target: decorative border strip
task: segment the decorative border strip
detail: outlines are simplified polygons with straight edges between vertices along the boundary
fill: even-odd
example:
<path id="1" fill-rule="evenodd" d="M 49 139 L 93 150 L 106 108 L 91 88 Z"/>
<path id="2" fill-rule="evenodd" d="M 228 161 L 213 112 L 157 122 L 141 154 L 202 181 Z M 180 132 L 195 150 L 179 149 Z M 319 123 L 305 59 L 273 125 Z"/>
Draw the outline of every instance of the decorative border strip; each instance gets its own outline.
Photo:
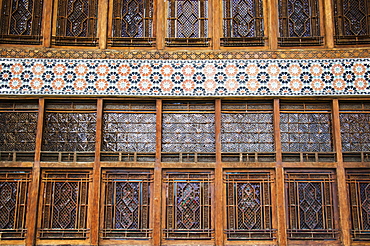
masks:
<path id="1" fill-rule="evenodd" d="M 2 58 L 0 62 L 0 94 L 5 95 L 19 94 L 26 95 L 95 95 L 150 96 L 264 96 L 268 95 L 277 96 L 348 95 L 370 95 L 370 59 L 299 60 L 179 60 L 67 60 L 45 59 L 12 59 Z"/>
<path id="2" fill-rule="evenodd" d="M 136 51 L 107 49 L 103 50 L 99 49 L 68 49 L 46 48 L 2 47 L 0 50 L 0 57 L 5 58 L 31 58 L 54 59 L 143 59 L 162 60 L 166 59 L 173 60 L 197 60 L 243 59 L 327 59 L 350 58 L 370 58 L 370 47 L 353 49 L 349 48 L 331 49 L 313 49 L 281 50 L 273 51 L 269 50 L 261 51 L 254 50 L 226 51 L 170 51 L 144 50 Z"/>

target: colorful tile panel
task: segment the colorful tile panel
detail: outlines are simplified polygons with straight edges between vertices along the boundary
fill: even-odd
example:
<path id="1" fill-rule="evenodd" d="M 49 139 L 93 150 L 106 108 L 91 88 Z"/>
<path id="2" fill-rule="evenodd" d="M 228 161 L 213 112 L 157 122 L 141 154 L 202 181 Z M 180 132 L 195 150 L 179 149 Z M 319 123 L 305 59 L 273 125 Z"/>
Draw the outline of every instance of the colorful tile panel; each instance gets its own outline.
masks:
<path id="1" fill-rule="evenodd" d="M 346 95 L 368 95 L 370 91 L 370 59 L 342 59 L 320 60 L 66 60 L 44 59 L 12 59 L 2 58 L 0 62 L 0 94 L 5 95 L 17 94 L 22 95 L 106 95 L 139 96 L 279 96 Z"/>

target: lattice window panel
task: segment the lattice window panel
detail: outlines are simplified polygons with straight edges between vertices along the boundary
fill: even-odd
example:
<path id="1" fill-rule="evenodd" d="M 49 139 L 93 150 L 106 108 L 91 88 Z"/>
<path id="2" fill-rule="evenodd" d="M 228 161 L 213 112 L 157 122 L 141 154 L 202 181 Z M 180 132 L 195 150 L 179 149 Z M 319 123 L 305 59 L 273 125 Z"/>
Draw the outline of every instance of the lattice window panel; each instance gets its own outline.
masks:
<path id="1" fill-rule="evenodd" d="M 56 34 L 53 38 L 53 45 L 67 45 L 90 46 L 95 46 L 98 44 L 97 33 L 97 25 L 98 7 L 97 9 L 98 0 L 58 0 L 57 8 L 56 25 Z"/>
<path id="2" fill-rule="evenodd" d="M 351 218 L 352 226 L 351 235 L 354 240 L 370 240 L 370 174 L 369 170 L 351 170 L 347 172 L 347 185 L 348 189 L 351 212 Z"/>
<path id="3" fill-rule="evenodd" d="M 88 201 L 89 187 L 92 181 L 92 172 L 90 171 L 79 170 L 59 171 L 44 170 L 42 173 L 41 198 L 41 209 L 40 213 L 42 216 L 38 233 L 39 239 L 64 239 L 68 238 L 73 239 L 86 239 L 89 235 L 89 231 L 87 219 L 88 213 Z"/>
<path id="4" fill-rule="evenodd" d="M 222 123 L 221 132 L 222 152 L 274 152 L 274 135 L 272 105 L 272 103 L 267 102 L 224 102 L 222 105 L 222 114 L 221 119 Z"/>
<path id="5" fill-rule="evenodd" d="M 107 170 L 103 172 L 103 180 L 102 197 L 104 197 L 104 203 L 102 207 L 104 216 L 103 221 L 103 228 L 101 232 L 103 239 L 150 239 L 152 231 L 149 219 L 150 209 L 151 185 L 153 181 L 153 175 L 152 171 L 142 170 Z"/>
<path id="6" fill-rule="evenodd" d="M 33 160 L 35 148 L 38 110 L 38 105 L 36 101 L 12 102 L 8 101 L 6 102 L 2 101 L 0 107 L 0 152 L 31 152 L 28 160 Z M 5 153 L 1 155 L 1 160 L 7 160 L 12 161 L 14 156 L 9 153 L 9 157 L 12 159 L 6 159 Z"/>
<path id="7" fill-rule="evenodd" d="M 102 151 L 108 151 L 133 152 L 155 152 L 156 148 L 156 106 L 155 102 L 120 102 L 118 103 L 110 103 L 105 105 L 105 108 L 103 120 L 103 138 Z"/>
<path id="8" fill-rule="evenodd" d="M 370 44 L 370 2 L 367 0 L 334 0 L 334 10 L 335 32 L 335 43 L 340 45 L 341 44 L 347 45 L 360 44 Z"/>
<path id="9" fill-rule="evenodd" d="M 329 152 L 333 151 L 331 123 L 331 112 L 330 105 L 325 103 L 282 103 L 281 109 L 280 120 L 281 139 L 282 149 L 283 152 Z"/>
<path id="10" fill-rule="evenodd" d="M 73 102 L 52 102 L 46 106 L 44 130 L 43 133 L 43 143 L 42 150 L 45 151 L 60 152 L 67 151 L 74 152 L 95 151 L 96 127 L 96 106 L 94 103 L 84 102 Z"/>
<path id="11" fill-rule="evenodd" d="M 200 102 L 164 102 L 163 108 L 162 131 L 162 152 L 177 152 L 204 153 L 215 152 L 215 125 L 214 106 L 214 102 Z"/>
<path id="12" fill-rule="evenodd" d="M 27 230 L 26 225 L 27 200 L 30 180 L 31 176 L 30 172 L 25 170 L 4 170 L 0 170 L 0 234 L 2 240 L 20 240 L 25 239 Z"/>
<path id="13" fill-rule="evenodd" d="M 370 151 L 370 102 L 340 102 L 340 118 L 341 128 L 342 152 L 355 152 Z"/>
<path id="14" fill-rule="evenodd" d="M 163 179 L 164 191 L 166 195 L 165 204 L 165 213 L 164 217 L 165 229 L 163 229 L 164 237 L 166 239 L 212 239 L 214 236 L 214 228 L 212 218 L 212 207 L 213 173 L 205 171 L 203 172 L 185 172 L 165 171 Z"/>
<path id="15" fill-rule="evenodd" d="M 320 20 L 319 1 L 315 0 L 279 0 L 279 28 L 280 36 L 278 40 L 280 46 L 291 46 L 322 45 L 323 41 L 323 38 L 320 34 Z"/>
<path id="16" fill-rule="evenodd" d="M 272 203 L 271 198 L 272 186 L 274 181 L 274 177 L 272 173 L 268 171 L 255 172 L 237 171 L 229 171 L 224 173 L 224 181 L 226 188 L 226 212 L 227 226 L 225 230 L 225 234 L 229 240 L 267 239 L 275 239 L 275 230 L 273 229 L 272 220 Z"/>
<path id="17" fill-rule="evenodd" d="M 166 38 L 166 46 L 209 46 L 208 29 L 208 0 L 168 0 L 168 16 L 167 18 L 168 38 Z"/>
<path id="18" fill-rule="evenodd" d="M 262 0 L 223 0 L 223 37 L 221 40 L 221 45 L 224 46 L 263 46 L 264 44 L 263 7 Z"/>
<path id="19" fill-rule="evenodd" d="M 285 176 L 287 203 L 288 228 L 287 231 L 289 239 L 305 239 L 309 240 L 324 239 L 330 239 L 334 240 L 338 238 L 338 213 L 336 205 L 335 174 L 331 171 L 314 172 L 312 169 L 308 171 L 286 171 Z"/>
<path id="20" fill-rule="evenodd" d="M 155 40 L 153 37 L 153 0 L 130 0 L 126 1 L 120 0 L 113 0 L 112 17 L 112 33 L 109 39 L 109 45 L 114 47 L 119 46 L 153 46 Z"/>
<path id="21" fill-rule="evenodd" d="M 41 44 L 41 25 L 43 5 L 43 0 L 2 0 L 2 14 L 0 19 L 2 24 L 0 28 L 0 43 L 23 44 Z"/>

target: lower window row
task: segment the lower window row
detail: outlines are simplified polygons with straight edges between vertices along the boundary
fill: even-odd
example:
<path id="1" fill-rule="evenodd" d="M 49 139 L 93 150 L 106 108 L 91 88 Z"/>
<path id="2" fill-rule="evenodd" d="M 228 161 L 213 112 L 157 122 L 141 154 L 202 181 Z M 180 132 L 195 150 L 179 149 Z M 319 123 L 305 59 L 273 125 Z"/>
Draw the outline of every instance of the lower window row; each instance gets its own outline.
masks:
<path id="1" fill-rule="evenodd" d="M 275 190 L 275 176 L 272 170 L 249 170 L 225 170 L 223 176 L 224 188 L 223 192 L 224 202 L 224 237 L 229 240 L 253 240 L 257 239 L 272 240 L 276 238 L 276 197 L 284 194 L 287 219 L 287 235 L 290 240 L 335 240 L 339 238 L 339 218 L 335 172 L 331 170 L 285 170 L 285 192 Z M 215 221 L 214 174 L 212 170 L 164 170 L 162 178 L 162 238 L 174 240 L 190 239 L 195 240 L 208 240 L 214 238 Z M 152 238 L 153 218 L 153 171 L 148 169 L 116 169 L 102 171 L 101 184 L 100 239 L 148 239 Z M 88 239 L 90 231 L 89 210 L 92 194 L 92 170 L 42 170 L 41 177 L 37 238 L 42 239 Z M 26 224 L 27 202 L 30 186 L 31 172 L 26 170 L 0 170 L 0 228 L 1 240 L 25 239 L 27 233 Z M 352 219 L 352 240 L 370 240 L 370 170 L 347 170 L 347 187 Z"/>

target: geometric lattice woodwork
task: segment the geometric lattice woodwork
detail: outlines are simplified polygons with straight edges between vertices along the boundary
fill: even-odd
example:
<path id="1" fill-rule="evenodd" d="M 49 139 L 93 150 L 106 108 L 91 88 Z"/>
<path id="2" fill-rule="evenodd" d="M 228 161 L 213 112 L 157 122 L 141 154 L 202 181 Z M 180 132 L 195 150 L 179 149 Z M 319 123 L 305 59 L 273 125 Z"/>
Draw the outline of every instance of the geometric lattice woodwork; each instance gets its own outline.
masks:
<path id="1" fill-rule="evenodd" d="M 264 239 L 271 239 L 275 238 L 275 231 L 272 227 L 272 210 L 271 191 L 274 178 L 270 172 L 256 172 L 234 171 L 227 171 L 224 175 L 224 181 L 226 185 L 226 211 L 227 227 L 225 231 L 228 240 Z"/>
<path id="2" fill-rule="evenodd" d="M 347 45 L 360 44 L 370 44 L 370 2 L 367 0 L 342 0 L 340 1 L 333 1 L 334 5 L 335 36 L 335 43 L 340 45 L 341 44 Z"/>
<path id="3" fill-rule="evenodd" d="M 316 173 L 313 169 L 308 171 L 286 171 L 285 176 L 287 203 L 288 228 L 287 230 L 289 239 L 338 239 L 338 219 L 335 215 L 337 211 L 336 203 L 335 176 L 332 171 L 328 171 L 318 170 Z"/>
<path id="4" fill-rule="evenodd" d="M 369 170 L 351 170 L 347 172 L 347 185 L 348 189 L 351 212 L 352 229 L 351 233 L 353 240 L 370 240 L 370 174 Z"/>
<path id="5" fill-rule="evenodd" d="M 282 151 L 287 152 L 329 152 L 333 151 L 331 123 L 331 110 L 329 104 L 321 103 L 298 103 L 294 104 L 286 103 L 281 103 L 280 125 L 281 135 Z"/>
<path id="6" fill-rule="evenodd" d="M 204 153 L 215 152 L 215 125 L 214 106 L 213 102 L 196 102 L 189 101 L 185 102 L 172 102 L 174 103 L 165 102 L 163 106 L 162 143 L 162 152 L 177 152 Z"/>
<path id="7" fill-rule="evenodd" d="M 53 45 L 67 45 L 90 46 L 95 46 L 98 44 L 97 33 L 97 21 L 98 11 L 97 7 L 98 1 L 96 0 L 58 0 L 57 16 L 56 21 L 56 34 L 53 38 Z"/>
<path id="8" fill-rule="evenodd" d="M 43 6 L 43 0 L 3 0 L 1 12 L 0 43 L 23 44 L 41 44 L 41 22 Z"/>
<path id="9" fill-rule="evenodd" d="M 139 102 L 118 102 L 106 104 L 104 109 L 103 124 L 103 136 L 102 151 L 113 152 L 124 152 L 133 153 L 137 152 L 142 153 L 154 153 L 156 145 L 156 125 L 155 102 L 145 102 L 141 101 Z"/>
<path id="10" fill-rule="evenodd" d="M 20 240 L 25 238 L 27 230 L 26 225 L 26 220 L 27 202 L 29 189 L 29 185 L 31 176 L 29 171 L 21 170 L 8 170 L 2 169 L 0 172 L 0 231 L 1 239 L 6 240 Z"/>
<path id="11" fill-rule="evenodd" d="M 9 159 L 2 155 L 1 160 L 13 161 L 21 158 L 21 152 L 23 156 L 22 160 L 33 161 L 35 148 L 37 119 L 38 115 L 37 111 L 38 107 L 37 101 L 19 101 L 15 102 L 9 101 L 0 101 L 0 151 L 6 153 L 8 152 Z M 10 154 L 10 152 L 18 152 L 16 155 Z"/>
<path id="12" fill-rule="evenodd" d="M 211 213 L 213 182 L 213 174 L 211 171 L 197 172 L 166 171 L 163 178 L 164 190 L 162 191 L 166 193 L 165 206 L 165 215 L 163 216 L 165 223 L 165 229 L 163 229 L 164 237 L 166 239 L 212 239 L 214 231 Z"/>
<path id="13" fill-rule="evenodd" d="M 279 28 L 280 36 L 278 39 L 280 46 L 304 46 L 321 45 L 323 42 L 323 38 L 320 34 L 320 22 L 319 1 L 313 0 L 279 0 Z"/>
<path id="14" fill-rule="evenodd" d="M 168 31 L 168 36 L 166 39 L 166 46 L 209 46 L 208 29 L 208 0 L 168 0 L 168 15 L 167 19 Z"/>
<path id="15" fill-rule="evenodd" d="M 340 103 L 340 120 L 341 126 L 342 152 L 355 152 L 370 151 L 370 104 L 363 102 L 354 102 L 350 103 L 346 102 Z"/>
<path id="16" fill-rule="evenodd" d="M 102 220 L 103 227 L 102 232 L 102 238 L 107 239 L 149 239 L 151 236 L 151 232 L 149 220 L 150 208 L 151 184 L 153 180 L 152 173 L 151 171 L 141 170 L 105 170 L 103 173 L 103 182 L 102 195 L 104 198 L 104 203 L 102 207 L 104 216 Z"/>
<path id="17" fill-rule="evenodd" d="M 221 45 L 226 47 L 241 46 L 264 46 L 264 34 L 263 15 L 263 11 L 262 0 L 223 0 L 223 38 L 221 38 Z"/>
<path id="18" fill-rule="evenodd" d="M 111 37 L 109 38 L 109 42 L 110 46 L 154 46 L 153 29 L 153 0 L 127 0 L 129 1 L 114 0 L 112 10 L 113 11 L 112 18 L 112 28 Z"/>
<path id="19" fill-rule="evenodd" d="M 274 140 L 273 131 L 274 133 L 273 123 L 272 104 L 268 102 L 261 102 L 257 103 L 249 102 L 228 102 L 224 101 L 222 105 L 222 115 L 221 119 L 222 123 L 221 132 L 222 152 L 274 152 Z"/>
<path id="20" fill-rule="evenodd" d="M 74 101 L 69 101 L 71 102 L 51 103 L 47 105 L 45 115 L 45 124 L 43 134 L 43 144 L 42 149 L 43 151 L 62 152 L 64 151 L 77 152 L 95 151 L 96 125 L 96 106 L 94 103 L 86 104 Z"/>
<path id="21" fill-rule="evenodd" d="M 76 239 L 84 239 L 88 238 L 89 231 L 87 219 L 89 186 L 92 180 L 91 177 L 91 171 L 85 171 L 81 170 L 75 171 L 71 170 L 67 171 L 50 171 L 46 170 L 42 172 L 42 185 L 40 190 L 42 191 L 41 204 L 42 204 L 40 214 L 42 214 L 41 225 L 39 231 L 39 238 L 44 239 L 63 239 L 67 238 Z"/>

